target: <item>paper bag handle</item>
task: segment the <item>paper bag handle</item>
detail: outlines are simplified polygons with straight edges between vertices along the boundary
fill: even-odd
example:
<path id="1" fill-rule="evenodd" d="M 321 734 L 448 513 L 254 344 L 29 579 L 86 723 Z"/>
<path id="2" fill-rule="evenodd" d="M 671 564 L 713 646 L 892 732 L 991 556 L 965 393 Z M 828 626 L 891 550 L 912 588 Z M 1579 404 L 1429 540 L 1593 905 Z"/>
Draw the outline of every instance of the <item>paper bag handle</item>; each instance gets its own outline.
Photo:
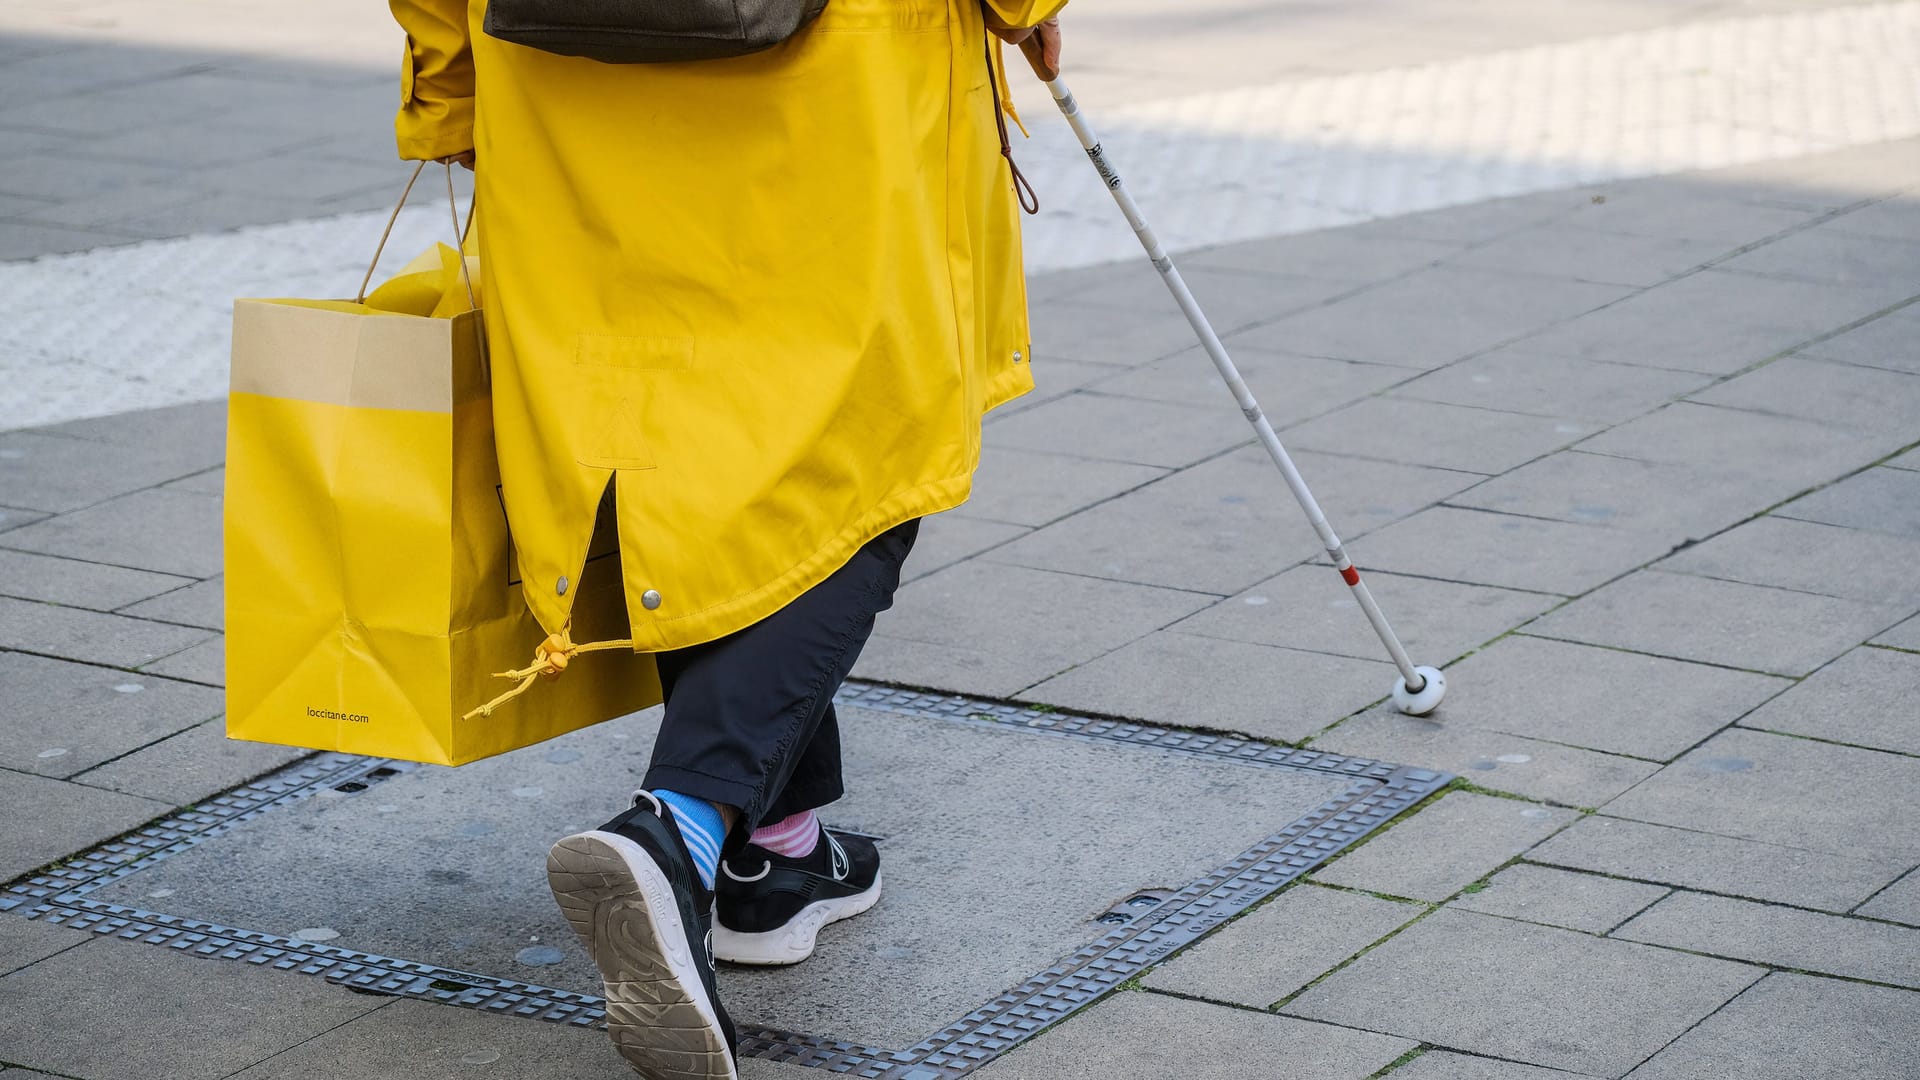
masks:
<path id="1" fill-rule="evenodd" d="M 461 274 L 472 309 L 477 310 L 478 304 L 465 258 L 464 249 L 477 209 L 477 192 L 464 227 L 459 219 L 456 194 L 453 183 L 451 162 L 445 162 L 446 180 L 452 224 L 458 241 Z M 359 288 L 355 302 L 364 304 L 370 283 L 395 224 L 427 162 L 421 160 L 410 177 L 385 227 L 373 257 Z"/>

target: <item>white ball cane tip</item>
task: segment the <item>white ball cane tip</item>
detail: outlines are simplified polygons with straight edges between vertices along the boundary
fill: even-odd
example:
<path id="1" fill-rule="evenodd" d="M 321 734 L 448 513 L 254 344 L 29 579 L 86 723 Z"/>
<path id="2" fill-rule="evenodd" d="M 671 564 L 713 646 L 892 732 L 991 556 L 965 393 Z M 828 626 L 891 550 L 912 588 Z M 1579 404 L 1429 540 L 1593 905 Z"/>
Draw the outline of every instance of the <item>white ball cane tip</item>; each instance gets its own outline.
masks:
<path id="1" fill-rule="evenodd" d="M 1415 668 L 1415 672 L 1423 678 L 1423 684 L 1418 692 L 1409 692 L 1405 677 L 1397 679 L 1392 695 L 1393 704 L 1402 713 L 1413 716 L 1424 716 L 1435 710 L 1444 698 L 1446 687 L 1445 678 L 1442 672 L 1432 667 L 1422 666 Z"/>

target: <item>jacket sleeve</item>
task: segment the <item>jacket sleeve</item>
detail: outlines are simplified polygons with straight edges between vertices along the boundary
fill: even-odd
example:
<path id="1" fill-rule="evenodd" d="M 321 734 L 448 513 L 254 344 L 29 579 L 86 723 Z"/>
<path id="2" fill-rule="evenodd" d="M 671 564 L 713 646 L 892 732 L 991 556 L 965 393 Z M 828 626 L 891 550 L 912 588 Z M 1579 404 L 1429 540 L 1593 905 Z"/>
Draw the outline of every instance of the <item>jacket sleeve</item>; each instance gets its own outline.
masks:
<path id="1" fill-rule="evenodd" d="M 991 15 L 997 18 L 1003 26 L 1018 28 L 1032 27 L 1058 14 L 1068 0 L 986 0 Z"/>
<path id="2" fill-rule="evenodd" d="M 409 160 L 429 160 L 473 149 L 475 77 L 468 21 L 468 0 L 389 0 L 392 13 L 408 36 L 401 75 L 401 106 L 395 119 L 399 157 Z"/>

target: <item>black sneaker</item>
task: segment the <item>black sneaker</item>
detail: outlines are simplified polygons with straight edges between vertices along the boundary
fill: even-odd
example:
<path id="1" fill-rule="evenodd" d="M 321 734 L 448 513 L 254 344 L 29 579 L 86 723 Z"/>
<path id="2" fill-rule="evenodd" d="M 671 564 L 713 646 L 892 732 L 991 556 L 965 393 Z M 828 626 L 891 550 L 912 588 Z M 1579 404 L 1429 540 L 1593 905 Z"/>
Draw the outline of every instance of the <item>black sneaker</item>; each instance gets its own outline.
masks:
<path id="1" fill-rule="evenodd" d="M 814 851 L 803 859 L 788 858 L 751 844 L 721 864 L 716 884 L 717 908 L 714 949 L 715 957 L 732 963 L 761 966 L 797 964 L 812 954 L 819 931 L 825 926 L 863 913 L 878 903 L 881 891 L 878 851 L 872 842 L 857 836 L 836 834 L 823 829 Z"/>
<path id="2" fill-rule="evenodd" d="M 565 837 L 552 847 L 547 864 L 552 894 L 604 976 L 608 1031 L 619 1053 L 646 1080 L 737 1080 L 735 1028 L 718 1001 L 714 980 L 711 917 L 714 895 L 702 886 L 670 810 L 646 792 L 637 793 L 634 807 L 598 829 Z"/>

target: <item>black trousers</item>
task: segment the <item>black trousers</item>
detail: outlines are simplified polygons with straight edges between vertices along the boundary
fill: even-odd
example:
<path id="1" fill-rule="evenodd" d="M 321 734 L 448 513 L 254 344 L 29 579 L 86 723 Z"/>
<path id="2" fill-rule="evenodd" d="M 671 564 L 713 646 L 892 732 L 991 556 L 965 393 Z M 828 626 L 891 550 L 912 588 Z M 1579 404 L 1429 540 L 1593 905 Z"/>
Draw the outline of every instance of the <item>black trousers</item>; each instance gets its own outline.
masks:
<path id="1" fill-rule="evenodd" d="M 839 731 L 832 699 L 872 632 L 877 614 L 891 606 L 903 564 L 918 534 L 918 519 L 894 527 L 863 546 L 845 566 L 764 620 L 719 640 L 656 655 L 665 697 L 664 718 L 644 785 L 651 790 L 666 789 L 740 809 L 740 821 L 727 846 L 736 847 L 754 827 L 835 802 L 844 793 Z"/>

